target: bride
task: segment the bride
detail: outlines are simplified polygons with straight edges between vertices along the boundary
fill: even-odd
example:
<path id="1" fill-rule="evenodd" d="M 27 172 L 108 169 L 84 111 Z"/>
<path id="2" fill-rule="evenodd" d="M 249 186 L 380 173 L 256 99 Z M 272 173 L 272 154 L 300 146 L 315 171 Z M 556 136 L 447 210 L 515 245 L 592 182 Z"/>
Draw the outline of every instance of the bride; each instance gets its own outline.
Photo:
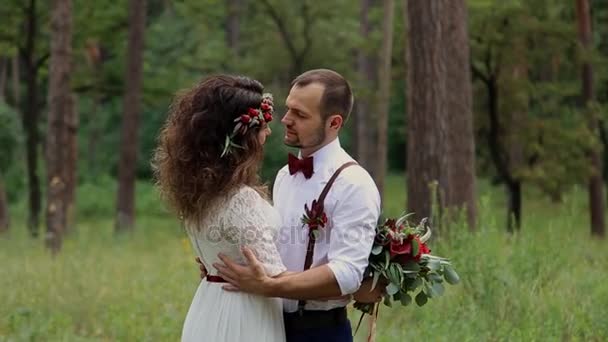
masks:
<path id="1" fill-rule="evenodd" d="M 220 252 L 244 264 L 245 260 L 239 247 L 246 245 L 251 248 L 269 276 L 277 276 L 286 270 L 274 244 L 274 237 L 280 225 L 280 217 L 267 200 L 267 188 L 261 184 L 258 174 L 263 156 L 263 144 L 271 132 L 268 123 L 272 119 L 273 105 L 271 96 L 263 93 L 263 85 L 247 77 L 222 76 L 209 77 L 176 97 L 160 135 L 153 162 L 156 180 L 162 197 L 183 221 L 195 251 L 208 271 L 214 269 L 210 266 L 218 260 L 217 256 Z M 198 287 L 186 317 L 182 333 L 182 341 L 242 341 L 254 339 L 261 341 L 285 341 L 281 299 L 264 297 L 240 292 L 222 291 L 224 280 L 216 274 L 208 274 Z"/>

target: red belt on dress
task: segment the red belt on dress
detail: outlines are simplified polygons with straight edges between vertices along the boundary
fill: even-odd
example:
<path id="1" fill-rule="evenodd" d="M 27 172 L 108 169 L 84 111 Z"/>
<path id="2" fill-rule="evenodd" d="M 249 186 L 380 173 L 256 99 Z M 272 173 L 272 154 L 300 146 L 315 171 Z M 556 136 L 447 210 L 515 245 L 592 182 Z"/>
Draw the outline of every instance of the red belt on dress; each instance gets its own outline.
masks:
<path id="1" fill-rule="evenodd" d="M 207 281 L 210 282 L 223 283 L 227 283 L 227 281 L 223 278 L 219 276 L 211 275 L 207 275 L 206 278 Z"/>

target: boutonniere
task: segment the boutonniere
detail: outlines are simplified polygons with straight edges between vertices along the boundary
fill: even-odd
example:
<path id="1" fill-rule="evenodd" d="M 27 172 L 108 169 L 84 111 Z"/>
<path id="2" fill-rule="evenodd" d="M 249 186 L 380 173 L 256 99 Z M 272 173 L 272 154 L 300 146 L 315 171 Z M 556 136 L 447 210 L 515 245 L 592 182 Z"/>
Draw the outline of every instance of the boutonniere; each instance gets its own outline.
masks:
<path id="1" fill-rule="evenodd" d="M 308 225 L 310 231 L 316 238 L 318 233 L 318 228 L 323 228 L 327 225 L 328 220 L 327 216 L 324 211 L 323 205 L 315 200 L 313 200 L 310 209 L 307 204 L 304 205 L 305 213 L 301 220 L 304 225 Z"/>

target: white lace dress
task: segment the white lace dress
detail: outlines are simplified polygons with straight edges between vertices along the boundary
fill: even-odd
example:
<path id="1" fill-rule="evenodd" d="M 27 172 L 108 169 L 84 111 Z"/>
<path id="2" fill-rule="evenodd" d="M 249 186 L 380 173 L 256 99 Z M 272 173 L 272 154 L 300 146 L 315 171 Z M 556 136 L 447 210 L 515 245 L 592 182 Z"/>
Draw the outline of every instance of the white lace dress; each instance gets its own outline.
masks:
<path id="1" fill-rule="evenodd" d="M 221 252 L 237 262 L 245 264 L 245 260 L 240 250 L 240 246 L 245 245 L 249 246 L 264 265 L 267 275 L 274 276 L 286 270 L 281 260 L 275 245 L 276 237 L 281 221 L 278 212 L 251 187 L 243 187 L 236 194 L 216 205 L 202 222 L 186 224 L 186 229 L 195 250 L 210 274 L 216 275 L 217 271 L 211 265 L 218 260 L 217 254 Z M 228 292 L 222 289 L 223 283 L 209 282 L 202 280 L 195 294 L 183 326 L 182 341 L 215 341 L 219 342 L 242 341 L 285 341 L 281 298 L 270 298 L 239 292 Z"/>

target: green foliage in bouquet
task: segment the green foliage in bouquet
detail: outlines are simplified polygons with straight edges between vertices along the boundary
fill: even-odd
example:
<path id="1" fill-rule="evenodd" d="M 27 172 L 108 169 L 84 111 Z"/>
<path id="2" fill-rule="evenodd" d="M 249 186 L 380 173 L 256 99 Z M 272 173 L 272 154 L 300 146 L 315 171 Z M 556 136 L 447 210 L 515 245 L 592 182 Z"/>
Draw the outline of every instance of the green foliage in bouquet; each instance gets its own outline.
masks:
<path id="1" fill-rule="evenodd" d="M 397 219 L 388 219 L 377 226 L 375 239 L 369 259 L 369 265 L 366 271 L 365 278 L 372 278 L 372 291 L 380 280 L 388 283 L 384 300 L 384 304 L 390 307 L 394 301 L 398 301 L 404 306 L 411 304 L 413 300 L 420 306 L 426 304 L 429 298 L 435 298 L 441 296 L 444 292 L 444 281 L 451 285 L 459 283 L 459 277 L 449 259 L 430 254 L 430 250 L 426 243 L 432 234 L 425 218 L 418 225 L 411 225 L 407 220 L 409 214 Z M 364 313 L 372 314 L 375 304 L 355 302 L 354 307 Z"/>

